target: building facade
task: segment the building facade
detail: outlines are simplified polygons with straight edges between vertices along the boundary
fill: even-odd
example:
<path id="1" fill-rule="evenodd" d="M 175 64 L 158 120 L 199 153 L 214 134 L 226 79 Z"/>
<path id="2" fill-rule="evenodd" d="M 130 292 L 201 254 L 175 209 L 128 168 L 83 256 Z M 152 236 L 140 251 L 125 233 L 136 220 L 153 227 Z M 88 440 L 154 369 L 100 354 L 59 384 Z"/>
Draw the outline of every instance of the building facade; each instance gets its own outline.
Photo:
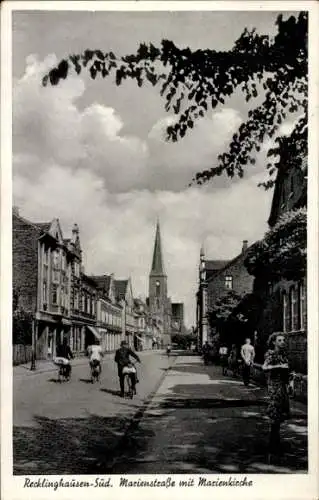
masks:
<path id="1" fill-rule="evenodd" d="M 216 332 L 209 326 L 209 314 L 217 302 L 227 294 L 227 292 L 232 291 L 239 295 L 244 296 L 252 292 L 253 288 L 254 279 L 248 272 L 244 264 L 248 249 L 248 242 L 244 239 L 241 252 L 233 260 L 206 260 L 203 248 L 200 253 L 199 278 L 199 286 L 196 297 L 197 305 L 197 324 L 198 342 L 201 347 L 206 341 L 210 342 L 213 336 Z"/>
<path id="2" fill-rule="evenodd" d="M 123 327 L 122 323 L 123 317 L 123 307 L 116 299 L 114 279 L 114 274 L 106 275 L 92 276 L 92 277 L 96 284 L 98 291 L 97 314 L 97 328 L 101 338 L 101 345 L 104 351 L 113 351 L 120 347 L 121 340 L 123 339 Z"/>
<path id="3" fill-rule="evenodd" d="M 259 339 L 264 351 L 267 338 L 274 331 L 282 331 L 288 334 L 288 348 L 291 368 L 296 372 L 307 374 L 307 276 L 297 281 L 293 281 L 281 278 L 275 280 L 265 280 L 256 276 L 255 283 L 255 289 L 257 294 L 262 297 L 263 307 L 257 326 Z M 307 162 L 305 158 L 300 167 L 289 168 L 282 165 L 278 171 L 268 224 L 271 229 L 275 226 L 281 216 L 295 209 L 307 207 Z"/>

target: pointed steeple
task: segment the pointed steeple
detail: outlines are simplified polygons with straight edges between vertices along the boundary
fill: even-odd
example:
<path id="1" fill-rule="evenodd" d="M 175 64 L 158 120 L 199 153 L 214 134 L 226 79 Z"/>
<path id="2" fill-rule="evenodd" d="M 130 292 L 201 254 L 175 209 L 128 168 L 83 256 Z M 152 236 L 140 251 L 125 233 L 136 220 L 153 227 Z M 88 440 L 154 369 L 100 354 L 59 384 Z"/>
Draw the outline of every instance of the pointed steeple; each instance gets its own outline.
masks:
<path id="1" fill-rule="evenodd" d="M 162 254 L 160 227 L 159 220 L 157 220 L 156 231 L 154 248 L 153 255 L 152 266 L 151 271 L 151 275 L 158 276 L 166 276 L 164 266 Z"/>

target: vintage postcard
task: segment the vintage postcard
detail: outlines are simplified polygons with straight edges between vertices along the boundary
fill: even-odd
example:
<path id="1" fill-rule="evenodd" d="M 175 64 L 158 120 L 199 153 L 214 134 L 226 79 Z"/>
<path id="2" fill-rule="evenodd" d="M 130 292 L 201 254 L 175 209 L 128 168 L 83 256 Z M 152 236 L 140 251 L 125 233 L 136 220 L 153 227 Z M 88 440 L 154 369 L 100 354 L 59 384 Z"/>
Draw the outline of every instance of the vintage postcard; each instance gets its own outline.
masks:
<path id="1" fill-rule="evenodd" d="M 1 451 L 3 499 L 100 498 L 222 498 L 311 500 L 318 498 L 318 45 L 319 10 L 316 1 L 240 2 L 26 2 L 7 1 L 1 7 L 1 81 Z"/>

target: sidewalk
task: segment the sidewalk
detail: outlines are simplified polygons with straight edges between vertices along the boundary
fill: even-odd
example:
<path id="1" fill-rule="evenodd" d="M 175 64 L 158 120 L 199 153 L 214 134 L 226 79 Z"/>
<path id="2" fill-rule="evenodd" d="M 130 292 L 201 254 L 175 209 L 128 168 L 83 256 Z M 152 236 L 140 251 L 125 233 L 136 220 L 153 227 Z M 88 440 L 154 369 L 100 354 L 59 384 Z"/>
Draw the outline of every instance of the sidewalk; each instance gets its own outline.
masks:
<path id="1" fill-rule="evenodd" d="M 184 357 L 180 356 L 170 369 L 151 403 L 139 423 L 129 437 L 125 447 L 126 452 L 120 456 L 109 472 L 118 473 L 150 473 L 155 470 L 159 473 L 260 473 L 286 473 L 307 472 L 307 419 L 306 406 L 292 403 L 292 418 L 282 426 L 283 457 L 280 464 L 267 466 L 268 419 L 263 415 L 268 401 L 266 390 L 257 386 L 245 387 L 240 379 L 222 376 L 220 367 L 205 367 L 199 357 Z"/>
<path id="2" fill-rule="evenodd" d="M 13 366 L 13 377 L 28 376 L 34 376 L 43 373 L 52 372 L 57 371 L 57 367 L 52 360 L 37 360 L 36 363 L 36 370 L 31 370 L 31 362 L 24 364 Z M 88 364 L 88 358 L 84 355 L 72 359 L 72 367 L 80 366 Z M 160 354 L 165 351 L 159 350 L 149 350 L 137 352 L 138 356 L 142 357 L 148 354 L 152 353 L 156 353 Z M 104 363 L 108 360 L 113 360 L 115 351 L 105 353 L 104 355 L 102 363 Z"/>

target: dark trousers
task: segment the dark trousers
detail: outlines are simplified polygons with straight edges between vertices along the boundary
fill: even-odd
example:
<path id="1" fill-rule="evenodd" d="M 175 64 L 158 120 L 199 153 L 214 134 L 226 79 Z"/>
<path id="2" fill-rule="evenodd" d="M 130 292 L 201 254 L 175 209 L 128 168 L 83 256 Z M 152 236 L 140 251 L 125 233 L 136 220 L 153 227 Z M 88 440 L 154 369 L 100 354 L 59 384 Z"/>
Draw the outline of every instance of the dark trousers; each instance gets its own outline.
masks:
<path id="1" fill-rule="evenodd" d="M 250 381 L 251 369 L 250 365 L 247 365 L 245 362 L 243 365 L 243 370 L 242 372 L 244 385 L 248 385 Z"/>
<path id="2" fill-rule="evenodd" d="M 123 374 L 122 372 L 117 375 L 119 376 L 120 388 L 121 394 L 124 395 L 124 380 L 125 374 Z M 133 391 L 135 390 L 136 382 L 136 374 L 132 373 L 133 374 L 129 374 L 129 375 L 131 379 L 132 387 Z"/>

